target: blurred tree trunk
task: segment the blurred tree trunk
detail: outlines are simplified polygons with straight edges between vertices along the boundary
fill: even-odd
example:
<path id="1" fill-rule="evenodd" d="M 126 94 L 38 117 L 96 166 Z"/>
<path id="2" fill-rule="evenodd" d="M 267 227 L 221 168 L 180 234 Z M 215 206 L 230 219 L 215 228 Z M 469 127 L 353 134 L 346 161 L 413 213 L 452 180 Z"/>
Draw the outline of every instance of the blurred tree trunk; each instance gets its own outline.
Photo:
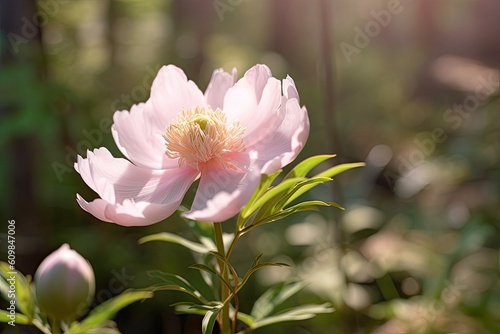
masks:
<path id="1" fill-rule="evenodd" d="M 307 27 L 301 24 L 296 24 L 299 22 L 304 22 L 307 16 L 316 9 L 318 1 L 306 2 L 299 0 L 275 0 L 270 2 L 271 18 L 272 23 L 268 45 L 269 49 L 278 53 L 286 59 L 290 67 L 297 71 L 302 71 L 301 75 L 316 75 L 315 67 L 316 57 L 312 56 L 319 51 L 317 43 L 320 39 L 319 34 L 319 23 L 317 27 Z M 317 36 L 310 35 L 311 32 Z"/>
<path id="2" fill-rule="evenodd" d="M 204 52 L 209 37 L 213 29 L 214 18 L 216 15 L 212 1 L 186 0 L 173 0 L 171 10 L 174 26 L 174 31 L 173 35 L 176 39 L 173 44 L 178 43 L 179 39 L 186 36 L 195 40 L 197 51 L 193 57 L 180 62 L 179 64 L 185 71 L 188 77 L 193 78 L 198 78 L 201 72 L 203 64 L 205 63 L 206 57 Z M 173 59 L 180 59 L 177 53 Z"/>
<path id="3" fill-rule="evenodd" d="M 16 267 L 23 272 L 34 272 L 42 255 L 37 253 L 41 240 L 41 220 L 38 212 L 35 193 L 35 177 L 37 142 L 32 134 L 15 134 L 2 143 L 2 163 L 6 165 L 3 169 L 5 179 L 2 183 L 2 190 L 5 208 L 4 213 L 1 234 L 7 233 L 7 220 L 16 220 Z M 0 73 L 12 76 L 24 69 L 32 73 L 35 80 L 40 80 L 45 77 L 45 70 L 43 53 L 41 41 L 41 29 L 37 24 L 33 23 L 36 10 L 36 4 L 34 0 L 0 0 L 0 36 L 2 45 L 0 49 Z M 1 81 L 7 84 L 1 88 L 0 103 L 0 119 L 5 122 L 22 112 L 21 99 L 10 92 L 21 89 L 10 84 L 9 76 Z M 30 100 L 30 95 L 21 98 Z M 5 247 L 0 253 L 6 252 Z M 30 85 L 29 81 L 23 84 Z"/>

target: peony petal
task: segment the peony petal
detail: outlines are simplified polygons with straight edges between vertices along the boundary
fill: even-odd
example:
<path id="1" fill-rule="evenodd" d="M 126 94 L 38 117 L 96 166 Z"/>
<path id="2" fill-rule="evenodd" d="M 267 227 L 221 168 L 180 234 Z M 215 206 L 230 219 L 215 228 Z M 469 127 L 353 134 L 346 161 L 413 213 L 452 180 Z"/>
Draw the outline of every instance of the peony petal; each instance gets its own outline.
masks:
<path id="1" fill-rule="evenodd" d="M 112 127 L 112 133 L 116 143 L 121 152 L 136 165 L 152 169 L 160 169 L 175 168 L 178 164 L 177 160 L 170 159 L 164 154 L 165 150 L 165 141 L 162 136 L 165 132 L 166 125 L 155 122 L 153 105 L 150 99 L 146 103 L 142 103 L 132 106 L 130 111 L 116 111 L 113 117 L 114 123 Z"/>
<path id="2" fill-rule="evenodd" d="M 122 204 L 118 204 L 114 206 L 109 205 L 106 208 L 105 214 L 114 222 L 123 226 L 144 226 L 153 224 L 163 220 L 172 215 L 176 211 L 181 202 L 177 202 L 168 204 L 159 204 L 143 202 L 135 202 L 131 200 L 125 200 Z"/>
<path id="3" fill-rule="evenodd" d="M 247 166 L 245 172 L 239 172 L 227 170 L 213 163 L 208 163 L 204 168 L 191 210 L 182 215 L 188 218 L 195 220 L 217 222 L 222 222 L 236 215 L 241 209 L 250 199 L 258 185 L 260 181 L 260 172 L 256 164 L 250 163 L 250 159 L 246 156 L 244 164 Z"/>
<path id="4" fill-rule="evenodd" d="M 277 129 L 283 120 L 284 114 L 280 112 L 281 86 L 280 82 L 271 76 L 270 70 L 265 65 L 257 65 L 248 71 L 243 78 L 238 81 L 235 85 L 228 90 L 224 102 L 224 111 L 228 118 L 228 124 L 238 121 L 246 129 L 243 137 L 246 145 L 251 146 L 256 142 L 261 141 L 263 137 L 268 137 Z"/>
<path id="5" fill-rule="evenodd" d="M 112 222 L 105 214 L 106 207 L 110 204 L 109 203 L 99 198 L 89 203 L 78 194 L 77 195 L 77 201 L 81 208 L 89 213 L 93 215 L 97 218 L 103 221 L 110 222 Z"/>
<path id="6" fill-rule="evenodd" d="M 277 130 L 270 136 L 265 138 L 248 149 L 255 150 L 259 153 L 257 163 L 261 169 L 261 173 L 266 174 L 270 174 L 282 168 L 294 160 L 300 152 L 304 146 L 309 134 L 309 121 L 306 108 L 300 108 L 297 99 L 294 98 L 287 101 L 283 96 L 283 102 L 280 109 L 284 109 L 285 116 L 283 121 Z"/>
<path id="7" fill-rule="evenodd" d="M 91 213 L 101 220 L 110 221 L 126 226 L 147 224 L 151 224 L 167 217 L 174 212 L 181 202 L 183 197 L 190 186 L 198 176 L 198 171 L 190 168 L 163 170 L 151 170 L 135 166 L 125 159 L 115 159 L 106 148 L 101 148 L 87 153 L 87 159 L 79 158 L 76 168 L 81 174 L 84 181 L 96 191 L 101 198 L 87 204 L 79 195 L 77 201 L 83 209 Z"/>
<path id="8" fill-rule="evenodd" d="M 294 80 L 291 77 L 287 75 L 287 78 L 283 80 L 283 95 L 288 99 L 296 98 L 299 104 L 300 104 L 300 100 L 297 89 L 296 88 Z"/>
<path id="9" fill-rule="evenodd" d="M 206 106 L 206 101 L 204 96 L 195 83 L 189 80 L 181 69 L 173 65 L 169 65 L 161 68 L 153 82 L 151 90 L 151 98 L 154 110 L 152 121 L 164 128 L 173 121 L 182 110 L 182 108 L 191 108 L 197 106 Z"/>
<path id="10" fill-rule="evenodd" d="M 236 69 L 233 69 L 231 74 L 224 72 L 221 68 L 213 72 L 212 76 L 205 93 L 205 98 L 207 102 L 212 108 L 214 110 L 218 108 L 222 110 L 223 109 L 224 99 L 225 95 L 229 88 L 233 86 L 236 81 L 236 77 L 237 73 Z"/>
<path id="11" fill-rule="evenodd" d="M 81 208 L 90 213 L 102 221 L 111 222 L 124 226 L 144 226 L 154 224 L 170 216 L 177 210 L 179 203 L 162 204 L 158 204 L 142 202 L 137 203 L 130 200 L 126 200 L 121 204 L 111 204 L 99 198 L 89 203 L 77 194 L 77 201 Z"/>
<path id="12" fill-rule="evenodd" d="M 79 154 L 77 157 L 77 161 L 74 165 L 75 170 L 79 173 L 84 181 L 90 188 L 96 192 L 97 192 L 97 188 L 92 178 L 92 176 L 88 159 L 84 159 Z"/>

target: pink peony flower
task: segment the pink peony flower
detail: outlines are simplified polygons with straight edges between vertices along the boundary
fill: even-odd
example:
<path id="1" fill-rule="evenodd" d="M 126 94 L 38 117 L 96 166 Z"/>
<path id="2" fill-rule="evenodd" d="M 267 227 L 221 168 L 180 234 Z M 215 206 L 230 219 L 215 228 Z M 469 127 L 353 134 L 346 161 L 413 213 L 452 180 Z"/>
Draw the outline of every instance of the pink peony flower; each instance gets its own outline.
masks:
<path id="1" fill-rule="evenodd" d="M 305 107 L 301 108 L 298 94 L 293 80 L 288 76 L 282 83 L 273 76 L 266 65 L 257 65 L 248 70 L 242 78 L 236 82 L 236 70 L 231 75 L 219 69 L 214 72 L 205 93 L 201 92 L 194 82 L 188 80 L 182 70 L 172 65 L 162 67 L 152 84 L 150 100 L 132 106 L 130 111 L 116 111 L 112 131 L 117 146 L 128 159 L 114 158 L 105 147 L 87 152 L 87 158 L 78 157 L 75 167 L 85 181 L 100 197 L 88 203 L 77 193 L 77 201 L 82 208 L 101 220 L 125 226 L 138 226 L 156 223 L 171 215 L 179 206 L 190 185 L 200 177 L 199 183 L 191 210 L 183 215 L 194 220 L 221 222 L 237 214 L 248 201 L 260 182 L 260 175 L 273 173 L 294 160 L 302 149 L 309 134 L 309 121 Z"/>

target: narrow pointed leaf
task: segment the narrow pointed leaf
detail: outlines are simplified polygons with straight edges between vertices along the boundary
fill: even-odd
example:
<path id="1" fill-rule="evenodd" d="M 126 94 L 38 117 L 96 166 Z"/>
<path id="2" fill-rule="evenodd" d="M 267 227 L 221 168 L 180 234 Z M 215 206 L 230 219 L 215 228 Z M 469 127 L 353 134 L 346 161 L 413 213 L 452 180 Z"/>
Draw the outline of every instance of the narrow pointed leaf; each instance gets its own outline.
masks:
<path id="1" fill-rule="evenodd" d="M 302 289 L 306 285 L 302 282 L 297 282 L 293 281 L 291 282 L 282 282 L 273 286 L 263 293 L 255 302 L 251 312 L 251 316 L 255 318 L 256 322 L 262 319 L 271 314 L 276 308 L 289 298 L 294 295 Z"/>
<path id="2" fill-rule="evenodd" d="M 210 249 L 216 249 L 214 229 L 213 228 L 213 223 L 193 220 L 187 218 L 180 215 L 181 219 L 185 222 L 198 238 L 201 243 Z M 182 206 L 177 210 L 181 213 L 189 211 L 188 209 Z"/>
<path id="3" fill-rule="evenodd" d="M 176 285 L 163 284 L 157 284 L 150 287 L 149 288 L 150 290 L 154 292 L 159 291 L 176 291 L 185 293 L 193 297 L 199 301 L 199 302 L 206 303 L 207 301 L 206 299 L 202 297 L 199 293 L 195 292 L 192 292 Z"/>
<path id="4" fill-rule="evenodd" d="M 296 166 L 286 175 L 285 179 L 297 177 L 305 177 L 310 171 L 321 163 L 336 156 L 337 155 L 318 155 L 306 159 L 301 162 Z"/>
<path id="5" fill-rule="evenodd" d="M 237 316 L 237 320 L 238 319 L 247 325 L 247 326 L 252 327 L 255 323 L 256 322 L 254 318 L 250 315 L 246 314 L 242 312 L 238 312 Z M 231 316 L 235 315 L 234 314 L 234 310 L 232 314 Z"/>
<path id="6" fill-rule="evenodd" d="M 314 317 L 319 314 L 330 313 L 334 311 L 330 303 L 326 303 L 321 305 L 305 305 L 298 307 L 286 310 L 274 316 L 268 317 L 256 322 L 251 328 L 255 329 L 259 328 L 273 324 L 290 321 L 296 321 L 309 319 Z"/>
<path id="7" fill-rule="evenodd" d="M 257 221 L 252 224 L 254 226 L 258 226 L 264 224 L 270 223 L 284 218 L 298 212 L 309 211 L 318 211 L 318 207 L 323 206 L 332 206 L 341 207 L 336 203 L 332 202 L 312 201 L 306 201 L 308 202 L 303 202 L 283 210 L 277 213 L 263 218 Z"/>
<path id="8" fill-rule="evenodd" d="M 120 332 L 117 327 L 116 323 L 113 321 L 108 321 L 98 327 L 93 328 L 85 332 L 85 334 L 120 334 Z"/>
<path id="9" fill-rule="evenodd" d="M 116 313 L 133 302 L 146 299 L 153 297 L 153 293 L 149 291 L 138 291 L 128 290 L 96 307 L 81 323 L 74 322 L 66 333 L 69 334 L 78 334 L 85 333 L 90 330 L 99 326 L 116 316 Z"/>
<path id="10" fill-rule="evenodd" d="M 314 176 L 317 177 L 328 177 L 332 178 L 339 174 L 354 168 L 364 167 L 367 164 L 363 162 L 360 162 L 356 163 L 347 163 L 338 165 L 331 168 L 316 175 Z"/>
<path id="11" fill-rule="evenodd" d="M 318 177 L 325 178 L 332 178 L 337 175 L 343 172 L 347 171 L 351 169 L 365 166 L 365 163 L 346 163 L 348 164 L 343 164 L 335 166 L 329 169 L 314 176 L 313 179 Z M 297 190 L 287 201 L 285 205 L 290 203 L 294 200 L 300 196 L 313 188 L 320 183 L 313 183 L 304 186 Z"/>
<path id="12" fill-rule="evenodd" d="M 14 323 L 16 324 L 23 325 L 27 325 L 31 323 L 31 321 L 28 317 L 16 311 Z M 11 322 L 13 319 L 10 318 L 10 314 L 8 311 L 4 310 L 0 310 L 0 322 L 5 323 Z"/>
<path id="13" fill-rule="evenodd" d="M 247 211 L 246 215 L 249 216 L 266 203 L 273 199 L 275 197 L 279 196 L 283 193 L 285 193 L 292 187 L 299 182 L 304 181 L 304 178 L 293 178 L 291 179 L 285 180 L 277 185 L 271 188 L 258 198 L 251 206 Z"/>
<path id="14" fill-rule="evenodd" d="M 194 242 L 177 235 L 166 232 L 150 235 L 142 238 L 138 240 L 139 244 L 141 244 L 152 241 L 163 241 L 178 244 L 190 250 L 195 252 L 204 254 L 209 252 L 210 250 L 209 248 L 202 244 Z"/>
<path id="15" fill-rule="evenodd" d="M 209 253 L 214 256 L 218 259 L 224 262 L 225 265 L 229 268 L 234 269 L 234 268 L 230 262 L 229 262 L 227 258 L 218 252 L 216 251 L 210 251 Z"/>
<path id="16" fill-rule="evenodd" d="M 222 307 L 222 304 L 219 302 L 210 302 L 210 304 L 206 305 L 202 305 L 191 303 L 187 303 L 182 302 L 174 304 L 176 312 L 181 313 L 188 314 L 192 314 L 203 315 L 205 314 L 207 310 L 215 310 Z"/>
<path id="17" fill-rule="evenodd" d="M 280 210 L 295 199 L 306 192 L 318 185 L 323 184 L 327 182 L 332 181 L 332 179 L 328 177 L 316 177 L 297 183 L 289 192 L 289 193 L 281 199 L 277 206 Z"/>
<path id="18" fill-rule="evenodd" d="M 239 291 L 246 283 L 253 273 L 263 268 L 272 266 L 277 267 L 289 267 L 289 264 L 278 262 L 275 263 L 271 262 L 262 262 L 250 268 L 245 275 L 238 286 L 237 291 Z"/>
<path id="19" fill-rule="evenodd" d="M 302 211 L 306 211 L 310 210 L 310 207 L 329 206 L 333 206 L 338 208 L 342 210 L 344 210 L 344 208 L 337 203 L 333 202 L 313 201 L 306 201 L 297 204 L 286 209 L 282 211 L 284 211 L 291 210 L 289 211 L 299 212 L 298 210 Z"/>
<path id="20" fill-rule="evenodd" d="M 259 263 L 261 258 L 262 258 L 263 254 L 262 253 L 258 255 L 258 257 L 257 255 L 253 261 L 252 266 L 251 264 L 251 268 L 255 266 Z"/>
<path id="21" fill-rule="evenodd" d="M 244 218 L 250 217 L 251 213 L 250 214 L 249 211 L 255 201 L 263 195 L 269 188 L 272 183 L 281 172 L 281 170 L 280 170 L 270 175 L 265 175 L 264 173 L 261 177 L 261 181 L 257 189 L 254 193 L 249 201 L 243 208 L 240 212 L 240 216 Z"/>
<path id="22" fill-rule="evenodd" d="M 217 308 L 219 309 L 211 310 L 207 311 L 202 321 L 202 334 L 212 334 L 213 332 L 213 328 L 217 319 L 218 313 L 220 312 L 221 308 Z"/>
<path id="23" fill-rule="evenodd" d="M 155 291 L 156 290 L 170 290 L 184 292 L 189 294 L 203 303 L 208 303 L 207 299 L 193 286 L 185 279 L 181 276 L 162 272 L 158 270 L 151 270 L 153 271 L 148 271 L 148 275 L 152 278 L 156 278 L 160 280 L 167 284 L 157 284 L 153 287 Z"/>
<path id="24" fill-rule="evenodd" d="M 213 269 L 205 265 L 201 264 L 196 264 L 192 265 L 188 268 L 196 269 L 198 270 L 207 272 L 212 274 L 216 276 L 225 286 L 231 290 L 233 289 L 232 287 L 227 280 L 224 279 L 222 275 Z"/>
<path id="25" fill-rule="evenodd" d="M 1 279 L 8 283 L 6 287 L 11 286 L 6 279 L 11 279 L 14 281 L 16 298 L 15 297 L 16 305 L 17 309 L 26 316 L 30 319 L 32 319 L 34 314 L 34 297 L 31 285 L 31 276 L 26 277 L 19 271 L 15 269 L 11 270 L 9 264 L 5 262 L 0 262 L 0 273 Z"/>

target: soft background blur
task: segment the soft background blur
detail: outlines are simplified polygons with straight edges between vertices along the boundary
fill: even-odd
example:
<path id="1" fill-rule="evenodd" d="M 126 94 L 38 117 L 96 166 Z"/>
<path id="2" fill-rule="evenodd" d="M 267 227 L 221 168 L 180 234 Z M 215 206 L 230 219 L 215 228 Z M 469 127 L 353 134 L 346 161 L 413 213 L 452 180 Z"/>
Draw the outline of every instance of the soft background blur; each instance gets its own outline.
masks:
<path id="1" fill-rule="evenodd" d="M 233 258 L 244 269 L 259 252 L 265 259 L 292 263 L 291 269 L 262 270 L 243 291 L 241 311 L 250 311 L 253 301 L 272 283 L 286 277 L 303 277 L 311 284 L 289 304 L 331 301 L 338 311 L 301 322 L 284 324 L 262 329 L 257 333 L 500 333 L 500 284 L 499 275 L 500 219 L 500 123 L 499 118 L 500 4 L 498 0 L 165 0 L 0 0 L 0 147 L 1 259 L 6 259 L 6 219 L 16 219 L 17 269 L 32 275 L 42 259 L 66 241 L 91 262 L 97 275 L 96 305 L 127 288 L 150 286 L 146 270 L 159 269 L 197 279 L 197 271 L 186 269 L 193 261 L 190 253 L 178 246 L 163 243 L 137 244 L 139 237 L 164 230 L 191 237 L 187 226 L 175 216 L 148 228 L 127 228 L 101 222 L 79 208 L 74 198 L 77 192 L 89 200 L 95 196 L 72 168 L 76 155 L 104 145 L 120 157 L 109 130 L 113 113 L 148 99 L 150 84 L 160 66 L 171 63 L 179 66 L 204 90 L 214 68 L 237 69 L 240 76 L 255 63 L 266 63 L 279 79 L 291 74 L 311 117 L 311 135 L 300 159 L 316 154 L 337 153 L 334 163 L 367 161 L 367 168 L 352 170 L 312 195 L 325 200 L 336 199 L 348 209 L 341 213 L 331 209 L 315 214 L 304 214 L 264 227 L 244 237 Z M 115 318 L 122 333 L 200 333 L 200 316 L 177 316 L 169 306 L 184 297 L 172 292 L 159 292 L 153 300 L 128 306 Z M 36 333 L 25 328 L 7 326 L 4 333 Z"/>

